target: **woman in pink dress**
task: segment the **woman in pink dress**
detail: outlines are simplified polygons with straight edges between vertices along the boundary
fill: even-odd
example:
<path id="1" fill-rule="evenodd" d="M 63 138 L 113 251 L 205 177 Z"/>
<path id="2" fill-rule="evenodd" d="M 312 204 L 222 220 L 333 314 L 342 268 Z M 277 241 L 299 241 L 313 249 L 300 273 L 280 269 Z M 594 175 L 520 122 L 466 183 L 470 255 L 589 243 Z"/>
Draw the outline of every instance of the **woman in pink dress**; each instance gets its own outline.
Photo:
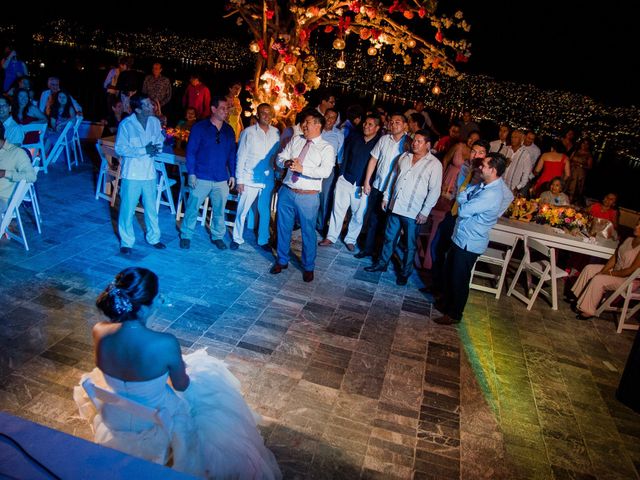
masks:
<path id="1" fill-rule="evenodd" d="M 551 151 L 546 153 L 541 156 L 534 170 L 534 174 L 539 175 L 533 189 L 534 194 L 538 195 L 543 191 L 547 190 L 546 184 L 556 177 L 560 177 L 565 181 L 570 175 L 570 167 L 567 155 L 565 155 L 565 148 L 562 143 L 558 141 L 552 146 Z"/>
<path id="2" fill-rule="evenodd" d="M 619 287 L 640 265 L 640 221 L 635 227 L 633 237 L 627 238 L 617 249 L 615 253 L 604 266 L 597 264 L 587 265 L 582 271 L 572 289 L 573 294 L 577 297 L 576 306 L 578 313 L 577 318 L 585 320 L 593 317 L 606 291 L 612 291 Z"/>

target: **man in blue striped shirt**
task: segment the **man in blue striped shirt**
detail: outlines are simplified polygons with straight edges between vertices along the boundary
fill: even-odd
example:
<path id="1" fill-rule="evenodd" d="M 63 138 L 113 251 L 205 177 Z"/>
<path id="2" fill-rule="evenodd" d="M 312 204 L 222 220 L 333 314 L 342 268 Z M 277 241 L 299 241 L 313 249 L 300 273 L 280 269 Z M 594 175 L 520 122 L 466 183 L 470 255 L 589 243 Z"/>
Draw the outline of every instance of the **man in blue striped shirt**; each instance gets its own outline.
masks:
<path id="1" fill-rule="evenodd" d="M 506 168 L 506 157 L 496 152 L 491 152 L 484 158 L 481 168 L 482 182 L 458 193 L 457 200 L 459 205 L 458 216 L 452 239 L 453 243 L 447 254 L 445 267 L 444 294 L 441 302 L 435 305 L 444 315 L 433 320 L 437 323 L 448 325 L 460 322 L 469 294 L 469 283 L 472 269 L 477 259 L 487 248 L 489 241 L 489 233 L 513 199 L 513 195 L 501 178 Z"/>

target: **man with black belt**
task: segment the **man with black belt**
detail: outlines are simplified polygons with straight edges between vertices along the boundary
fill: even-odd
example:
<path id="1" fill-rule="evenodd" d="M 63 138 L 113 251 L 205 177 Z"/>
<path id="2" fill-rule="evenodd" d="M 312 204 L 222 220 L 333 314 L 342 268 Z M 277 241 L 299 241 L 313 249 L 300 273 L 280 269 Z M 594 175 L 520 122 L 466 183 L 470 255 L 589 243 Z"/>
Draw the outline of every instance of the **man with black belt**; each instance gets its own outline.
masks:
<path id="1" fill-rule="evenodd" d="M 330 175 L 335 163 L 335 152 L 332 146 L 320 136 L 325 123 L 325 118 L 319 111 L 310 110 L 304 114 L 301 126 L 303 135 L 294 137 L 278 156 L 277 163 L 280 168 L 287 168 L 288 170 L 278 194 L 277 213 L 277 261 L 269 272 L 276 275 L 288 267 L 291 236 L 295 219 L 299 220 L 302 236 L 302 249 L 301 260 L 303 271 L 303 281 L 313 282 L 316 256 L 316 234 L 315 227 L 319 204 L 319 193 L 322 187 L 322 180 Z"/>

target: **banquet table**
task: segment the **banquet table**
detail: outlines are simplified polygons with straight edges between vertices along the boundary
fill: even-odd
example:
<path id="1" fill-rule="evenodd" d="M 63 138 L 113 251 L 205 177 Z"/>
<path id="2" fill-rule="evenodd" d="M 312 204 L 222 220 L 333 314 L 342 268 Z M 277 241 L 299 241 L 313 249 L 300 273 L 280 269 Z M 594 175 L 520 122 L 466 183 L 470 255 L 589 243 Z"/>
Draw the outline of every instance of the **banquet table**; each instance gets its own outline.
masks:
<path id="1" fill-rule="evenodd" d="M 509 218 L 501 217 L 494 227 L 494 230 L 516 235 L 520 238 L 529 237 L 538 240 L 549 247 L 601 258 L 608 259 L 613 255 L 618 244 L 616 240 L 597 238 L 595 242 L 582 235 L 576 236 L 566 233 L 561 233 L 556 229 L 549 226 L 530 222 L 526 222 Z"/>

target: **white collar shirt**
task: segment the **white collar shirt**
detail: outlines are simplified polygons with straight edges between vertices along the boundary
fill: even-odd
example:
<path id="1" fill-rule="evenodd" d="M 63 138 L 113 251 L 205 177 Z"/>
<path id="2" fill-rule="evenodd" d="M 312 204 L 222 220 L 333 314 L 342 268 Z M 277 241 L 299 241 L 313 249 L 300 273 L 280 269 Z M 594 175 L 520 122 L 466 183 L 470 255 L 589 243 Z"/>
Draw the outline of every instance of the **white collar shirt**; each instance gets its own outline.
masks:
<path id="1" fill-rule="evenodd" d="M 115 150 L 118 156 L 120 156 L 123 162 L 121 176 L 123 179 L 134 180 L 155 180 L 156 178 L 154 159 L 146 153 L 146 146 L 150 143 L 161 147 L 164 141 L 164 137 L 162 133 L 160 121 L 155 116 L 149 116 L 145 129 L 138 120 L 136 115 L 132 114 L 124 119 L 119 125 L 116 137 Z"/>
<path id="2" fill-rule="evenodd" d="M 335 152 L 332 146 L 320 136 L 311 140 L 311 144 L 302 164 L 303 170 L 295 183 L 292 179 L 292 171 L 288 170 L 283 182 L 284 184 L 293 189 L 316 191 L 321 191 L 322 187 L 322 179 L 329 177 L 335 165 Z M 295 136 L 286 146 L 277 158 L 277 164 L 280 168 L 284 168 L 284 163 L 288 160 L 293 160 L 299 156 L 308 140 L 303 136 Z"/>
<path id="3" fill-rule="evenodd" d="M 371 156 L 377 160 L 375 177 L 372 186 L 383 193 L 389 183 L 389 179 L 399 157 L 404 151 L 405 140 L 409 137 L 405 134 L 396 142 L 391 134 L 386 134 L 381 137 L 371 152 Z"/>
<path id="4" fill-rule="evenodd" d="M 3 123 L 5 130 L 5 140 L 10 143 L 14 145 L 20 146 L 24 139 L 24 133 L 22 128 L 10 115 Z"/>
<path id="5" fill-rule="evenodd" d="M 505 172 L 503 180 L 510 189 L 511 190 L 520 190 L 526 186 L 530 178 L 534 165 L 527 150 L 523 147 L 520 147 L 515 153 L 511 147 L 508 148 L 510 162 Z"/>
<path id="6" fill-rule="evenodd" d="M 535 163 L 541 155 L 541 151 L 539 147 L 534 143 L 533 143 L 529 146 L 524 146 L 524 147 L 529 153 L 531 160 Z"/>
<path id="7" fill-rule="evenodd" d="M 267 133 L 257 124 L 243 130 L 240 136 L 237 154 L 236 177 L 237 183 L 251 186 L 264 188 L 267 183 L 273 184 L 274 180 L 274 159 L 280 145 L 280 136 L 278 131 L 274 126 L 269 126 Z"/>
<path id="8" fill-rule="evenodd" d="M 499 139 L 490 142 L 490 147 L 489 151 L 492 152 L 496 152 L 505 155 L 509 147 L 506 143 Z"/>
<path id="9" fill-rule="evenodd" d="M 336 159 L 338 164 L 342 163 L 343 156 L 344 136 L 344 132 L 336 127 L 329 131 L 323 130 L 321 134 L 322 138 L 332 145 L 336 153 Z"/>
<path id="10" fill-rule="evenodd" d="M 429 153 L 413 164 L 413 153 L 408 152 L 401 155 L 393 172 L 388 187 L 384 192 L 383 198 L 389 202 L 389 210 L 395 214 L 410 218 L 416 218 L 419 213 L 427 217 L 440 196 L 443 172 L 441 163 L 436 157 Z"/>

